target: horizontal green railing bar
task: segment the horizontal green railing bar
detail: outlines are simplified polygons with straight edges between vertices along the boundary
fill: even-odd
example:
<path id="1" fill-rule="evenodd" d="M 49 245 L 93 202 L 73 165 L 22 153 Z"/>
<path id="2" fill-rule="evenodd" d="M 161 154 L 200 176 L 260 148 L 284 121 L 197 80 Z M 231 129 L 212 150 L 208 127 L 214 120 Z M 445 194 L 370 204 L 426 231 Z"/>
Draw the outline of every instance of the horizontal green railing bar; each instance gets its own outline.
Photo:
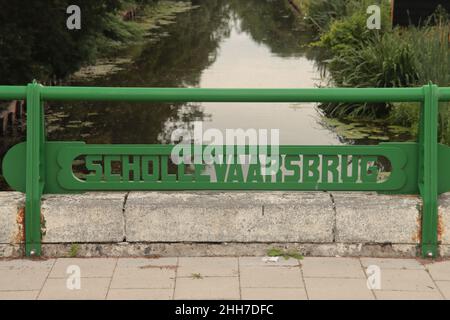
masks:
<path id="1" fill-rule="evenodd" d="M 439 100 L 442 101 L 450 101 L 450 88 L 439 88 Z"/>
<path id="2" fill-rule="evenodd" d="M 418 102 L 423 100 L 424 94 L 423 88 L 328 88 L 306 89 L 219 89 L 197 88 L 126 88 L 90 87 L 43 87 L 41 91 L 42 99 L 47 100 L 120 101 L 176 102 L 356 102 Z"/>
<path id="3" fill-rule="evenodd" d="M 190 88 L 144 88 L 80 87 L 42 87 L 41 95 L 44 100 L 67 100 L 122 101 L 187 102 L 302 102 L 413 102 L 423 101 L 423 87 L 413 88 L 327 88 L 305 89 L 224 89 Z M 26 99 L 26 86 L 0 86 L 0 100 Z M 450 101 L 450 88 L 439 88 L 439 95 L 440 101 Z"/>
<path id="4" fill-rule="evenodd" d="M 0 100 L 8 100 L 25 99 L 26 97 L 26 86 L 0 86 Z"/>

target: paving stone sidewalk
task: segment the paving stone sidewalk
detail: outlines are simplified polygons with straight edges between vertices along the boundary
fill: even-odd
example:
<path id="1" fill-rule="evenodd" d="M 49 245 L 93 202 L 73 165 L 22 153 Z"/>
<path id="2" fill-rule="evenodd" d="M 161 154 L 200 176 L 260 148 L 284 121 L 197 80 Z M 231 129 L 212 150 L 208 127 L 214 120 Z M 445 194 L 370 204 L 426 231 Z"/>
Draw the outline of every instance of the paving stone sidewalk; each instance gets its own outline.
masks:
<path id="1" fill-rule="evenodd" d="M 427 263 L 412 259 L 338 258 L 307 258 L 300 260 L 280 258 L 277 262 L 265 262 L 262 257 L 177 257 L 153 259 L 143 258 L 64 258 L 34 261 L 30 260 L 0 260 L 0 299 L 210 299 L 373 299 L 450 299 L 450 261 Z M 373 278 L 379 269 L 381 277 Z M 367 286 L 368 278 L 371 285 L 371 289 Z M 76 277 L 80 271 L 79 283 Z M 76 284 L 80 284 L 80 289 L 76 289 Z"/>

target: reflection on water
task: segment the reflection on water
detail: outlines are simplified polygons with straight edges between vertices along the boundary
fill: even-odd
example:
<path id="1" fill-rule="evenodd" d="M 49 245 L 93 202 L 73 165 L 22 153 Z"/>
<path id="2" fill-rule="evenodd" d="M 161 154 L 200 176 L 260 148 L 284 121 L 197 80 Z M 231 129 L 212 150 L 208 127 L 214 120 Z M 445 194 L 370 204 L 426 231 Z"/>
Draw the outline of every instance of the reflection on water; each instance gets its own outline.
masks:
<path id="1" fill-rule="evenodd" d="M 297 56 L 300 51 L 292 51 L 292 56 L 281 56 L 277 53 L 271 52 L 271 48 L 265 43 L 254 42 L 252 36 L 242 27 L 243 21 L 237 16 L 230 23 L 231 29 L 230 36 L 221 43 L 220 51 L 216 62 L 203 72 L 200 82 L 200 87 L 245 88 L 308 88 L 313 87 L 318 83 L 319 75 L 315 70 L 313 62 L 301 56 Z M 317 144 L 335 144 L 339 141 L 331 132 L 323 128 L 318 122 L 319 115 L 313 104 L 251 103 L 236 103 L 232 104 L 210 103 L 203 104 L 205 114 L 210 114 L 210 121 L 204 124 L 204 128 L 217 128 L 223 131 L 228 128 L 280 129 L 280 143 L 285 144 L 300 144 L 304 145 Z"/>
<path id="2" fill-rule="evenodd" d="M 179 15 L 177 23 L 166 28 L 164 39 L 132 51 L 140 53 L 127 68 L 112 75 L 87 82 L 77 82 L 73 85 L 115 86 L 236 88 L 246 87 L 267 88 L 300 88 L 316 86 L 319 76 L 314 67 L 314 62 L 304 57 L 304 50 L 299 42 L 301 32 L 296 29 L 295 17 L 282 1 L 233 0 L 199 1 L 200 7 L 190 12 Z M 319 115 L 313 105 L 303 104 L 240 104 L 236 103 L 172 104 L 97 103 L 69 103 L 52 105 L 49 120 L 53 122 L 50 129 L 50 139 L 82 139 L 90 143 L 167 143 L 174 128 L 190 128 L 190 123 L 195 120 L 205 120 L 204 129 L 217 128 L 223 130 L 230 128 L 280 129 L 281 144 L 337 144 L 338 138 L 318 123 Z M 68 117 L 58 120 L 58 112 L 66 113 Z"/>

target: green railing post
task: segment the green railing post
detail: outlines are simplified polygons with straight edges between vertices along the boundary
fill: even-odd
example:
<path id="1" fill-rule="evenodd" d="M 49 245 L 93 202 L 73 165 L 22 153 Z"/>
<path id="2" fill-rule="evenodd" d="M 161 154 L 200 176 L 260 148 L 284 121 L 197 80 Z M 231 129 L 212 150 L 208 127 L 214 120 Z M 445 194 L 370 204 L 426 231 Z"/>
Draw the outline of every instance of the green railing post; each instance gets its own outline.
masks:
<path id="1" fill-rule="evenodd" d="M 41 87 L 38 83 L 34 82 L 27 86 L 27 135 L 26 158 L 26 196 L 25 219 L 25 252 L 27 256 L 39 256 L 41 253 L 41 196 L 43 191 L 44 181 L 43 169 L 44 141 L 44 129 L 43 106 L 40 91 Z"/>
<path id="2" fill-rule="evenodd" d="M 438 119 L 439 97 L 438 87 L 430 83 L 429 85 L 424 87 L 424 102 L 422 106 L 420 123 L 419 142 L 420 151 L 419 156 L 419 188 L 423 203 L 422 214 L 422 234 L 421 251 L 423 257 L 433 258 L 438 256 L 438 155 Z"/>

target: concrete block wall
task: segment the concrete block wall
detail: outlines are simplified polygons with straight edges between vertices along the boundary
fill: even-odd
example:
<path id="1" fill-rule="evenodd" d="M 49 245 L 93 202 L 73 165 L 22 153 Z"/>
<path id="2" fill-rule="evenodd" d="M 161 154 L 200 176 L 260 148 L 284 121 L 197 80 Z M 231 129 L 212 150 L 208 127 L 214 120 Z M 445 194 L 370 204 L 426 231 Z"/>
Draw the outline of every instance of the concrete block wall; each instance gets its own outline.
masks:
<path id="1" fill-rule="evenodd" d="M 297 250 L 307 255 L 332 256 L 336 255 L 407 256 L 416 256 L 420 237 L 420 199 L 416 197 L 380 195 L 374 193 L 314 192 L 117 192 L 113 193 L 89 193 L 73 195 L 57 195 L 45 196 L 42 204 L 43 226 L 43 251 L 45 255 L 58 256 L 67 255 L 73 243 L 77 244 L 78 254 L 86 256 L 117 255 L 129 256 L 150 255 L 262 255 L 269 247 L 280 246 Z M 24 195 L 16 192 L 0 192 L 0 256 L 13 256 L 22 254 Z M 440 225 L 441 255 L 450 255 L 450 193 L 440 197 Z"/>
<path id="2" fill-rule="evenodd" d="M 125 209 L 127 237 L 127 241 L 136 242 L 142 241 L 153 242 L 181 242 L 185 241 L 204 242 L 317 242 L 324 243 L 333 241 L 334 212 L 329 195 L 325 193 L 244 193 L 240 192 L 216 193 L 211 192 L 189 193 L 131 193 L 128 197 Z"/>

